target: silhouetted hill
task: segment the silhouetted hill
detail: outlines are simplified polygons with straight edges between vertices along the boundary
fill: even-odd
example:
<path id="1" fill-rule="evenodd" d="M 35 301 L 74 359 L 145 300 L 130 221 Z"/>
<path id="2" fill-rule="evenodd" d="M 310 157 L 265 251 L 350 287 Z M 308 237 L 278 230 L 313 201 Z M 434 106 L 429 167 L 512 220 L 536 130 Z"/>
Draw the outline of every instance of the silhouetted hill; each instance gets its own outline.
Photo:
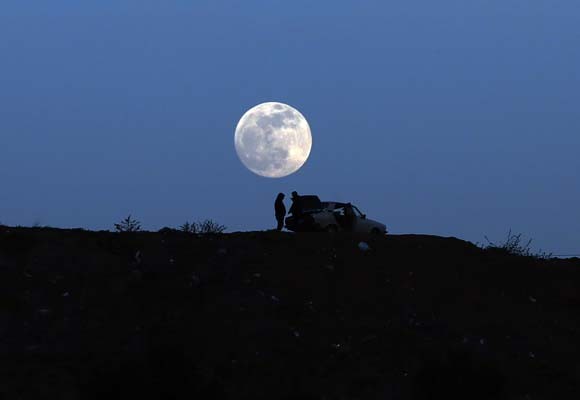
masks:
<path id="1" fill-rule="evenodd" d="M 459 239 L 417 235 L 376 237 L 343 235 L 254 232 L 199 237 L 169 230 L 123 234 L 77 230 L 0 228 L 0 398 L 5 399 L 178 399 L 572 399 L 580 394 L 580 294 L 580 260 L 539 260 L 483 250 Z M 360 240 L 371 246 L 367 252 L 358 247 Z"/>

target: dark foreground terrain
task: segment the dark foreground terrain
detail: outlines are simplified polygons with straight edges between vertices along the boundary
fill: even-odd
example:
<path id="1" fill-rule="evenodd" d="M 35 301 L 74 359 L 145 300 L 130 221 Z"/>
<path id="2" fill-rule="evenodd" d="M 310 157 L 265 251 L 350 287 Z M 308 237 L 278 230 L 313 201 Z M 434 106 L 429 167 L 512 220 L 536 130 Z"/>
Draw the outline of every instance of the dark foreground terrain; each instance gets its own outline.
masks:
<path id="1" fill-rule="evenodd" d="M 457 399 L 574 399 L 580 395 L 580 260 L 538 260 L 481 249 L 459 239 L 412 235 L 377 237 L 366 236 L 256 232 L 199 237 L 176 232 L 123 234 L 75 230 L 0 228 L 0 399 Z M 369 243 L 369 251 L 358 249 L 360 240 Z"/>

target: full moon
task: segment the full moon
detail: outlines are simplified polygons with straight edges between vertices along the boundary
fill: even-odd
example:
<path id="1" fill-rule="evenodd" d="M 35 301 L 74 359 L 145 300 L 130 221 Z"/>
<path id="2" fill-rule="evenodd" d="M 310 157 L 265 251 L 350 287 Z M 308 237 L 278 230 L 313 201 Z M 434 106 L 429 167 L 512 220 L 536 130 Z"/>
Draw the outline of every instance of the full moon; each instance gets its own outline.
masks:
<path id="1" fill-rule="evenodd" d="M 272 178 L 278 178 L 288 176 L 301 168 L 308 158 L 312 147 L 312 139 L 310 127 L 304 116 L 297 110 L 289 105 L 277 102 L 266 102 L 253 107 L 243 115 L 237 125 L 235 132 L 235 146 L 237 154 L 244 165 L 251 171 L 260 176 Z"/>

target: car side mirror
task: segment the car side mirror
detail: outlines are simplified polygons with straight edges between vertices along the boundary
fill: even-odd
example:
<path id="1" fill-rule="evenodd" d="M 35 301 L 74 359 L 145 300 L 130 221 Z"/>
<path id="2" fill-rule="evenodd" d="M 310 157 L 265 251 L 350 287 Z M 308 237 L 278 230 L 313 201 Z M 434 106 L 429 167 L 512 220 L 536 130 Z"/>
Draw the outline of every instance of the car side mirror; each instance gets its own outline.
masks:
<path id="1" fill-rule="evenodd" d="M 362 219 L 366 219 L 366 214 L 362 214 Z"/>

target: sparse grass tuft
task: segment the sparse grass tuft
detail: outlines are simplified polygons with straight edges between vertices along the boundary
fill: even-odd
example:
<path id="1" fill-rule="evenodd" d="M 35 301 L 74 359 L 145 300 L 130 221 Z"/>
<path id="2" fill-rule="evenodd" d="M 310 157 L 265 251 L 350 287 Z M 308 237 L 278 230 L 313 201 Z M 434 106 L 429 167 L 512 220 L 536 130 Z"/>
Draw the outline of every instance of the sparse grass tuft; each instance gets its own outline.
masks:
<path id="1" fill-rule="evenodd" d="M 515 234 L 510 229 L 504 242 L 500 243 L 493 242 L 486 236 L 484 236 L 488 244 L 482 247 L 486 250 L 497 251 L 511 255 L 529 257 L 541 259 L 548 259 L 552 257 L 552 253 L 546 253 L 541 250 L 536 253 L 531 250 L 532 239 L 525 241 L 523 238 L 521 233 Z"/>

